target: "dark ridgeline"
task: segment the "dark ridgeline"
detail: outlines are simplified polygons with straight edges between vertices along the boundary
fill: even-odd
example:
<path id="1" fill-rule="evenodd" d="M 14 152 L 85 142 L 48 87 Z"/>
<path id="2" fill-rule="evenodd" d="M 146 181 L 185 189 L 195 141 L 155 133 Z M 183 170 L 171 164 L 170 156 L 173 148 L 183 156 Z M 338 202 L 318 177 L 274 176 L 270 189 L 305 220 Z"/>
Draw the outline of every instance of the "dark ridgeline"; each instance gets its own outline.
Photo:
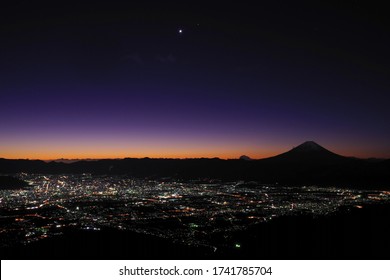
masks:
<path id="1" fill-rule="evenodd" d="M 131 176 L 155 178 L 167 177 L 183 179 L 209 179 L 232 180 L 256 180 L 265 183 L 278 183 L 291 185 L 310 184 L 326 185 L 335 184 L 351 187 L 380 188 L 388 188 L 390 184 L 390 160 L 368 160 L 346 157 L 333 153 L 312 141 L 308 141 L 287 152 L 273 157 L 259 160 L 251 160 L 248 156 L 243 156 L 238 159 L 221 160 L 217 158 L 181 159 L 157 159 L 143 158 L 107 159 L 92 161 L 78 161 L 69 163 L 59 162 L 47 162 L 36 160 L 18 160 L 0 159 L 0 173 L 7 174 L 21 172 L 51 174 L 72 173 L 76 174 L 85 173 L 114 175 L 119 174 L 127 174 Z"/>
<path id="2" fill-rule="evenodd" d="M 21 180 L 17 178 L 15 178 L 11 176 L 0 176 L 0 190 L 5 190 L 5 189 L 9 190 L 14 189 L 22 189 L 28 186 L 28 183 Z"/>

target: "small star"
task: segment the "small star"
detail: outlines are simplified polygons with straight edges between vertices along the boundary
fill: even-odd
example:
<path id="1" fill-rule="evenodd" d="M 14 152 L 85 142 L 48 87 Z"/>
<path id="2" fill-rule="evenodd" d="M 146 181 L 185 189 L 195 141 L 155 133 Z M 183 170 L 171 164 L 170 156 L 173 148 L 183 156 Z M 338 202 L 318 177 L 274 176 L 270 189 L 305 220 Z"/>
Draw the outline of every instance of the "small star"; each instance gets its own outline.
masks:
<path id="1" fill-rule="evenodd" d="M 183 32 L 183 29 L 179 29 L 178 32 L 180 34 L 184 33 Z"/>

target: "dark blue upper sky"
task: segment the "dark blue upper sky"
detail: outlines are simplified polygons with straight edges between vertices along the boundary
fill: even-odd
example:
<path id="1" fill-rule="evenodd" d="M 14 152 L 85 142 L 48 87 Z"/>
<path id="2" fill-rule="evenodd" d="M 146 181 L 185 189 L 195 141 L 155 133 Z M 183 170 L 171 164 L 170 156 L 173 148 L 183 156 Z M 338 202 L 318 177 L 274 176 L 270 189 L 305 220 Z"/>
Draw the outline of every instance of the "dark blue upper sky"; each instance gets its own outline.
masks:
<path id="1" fill-rule="evenodd" d="M 298 1 L 260 1 L 256 4 L 240 1 L 230 5 L 225 2 L 204 3 L 197 1 L 172 2 L 168 1 L 105 1 L 51 2 L 13 1 L 0 9 L 0 104 L 0 156 L 11 158 L 112 157 L 135 156 L 170 157 L 194 157 L 203 156 L 236 157 L 243 154 L 258 158 L 284 151 L 306 140 L 313 140 L 338 153 L 363 157 L 390 157 L 389 96 L 389 21 L 382 7 L 355 1 L 337 1 L 324 4 Z"/>

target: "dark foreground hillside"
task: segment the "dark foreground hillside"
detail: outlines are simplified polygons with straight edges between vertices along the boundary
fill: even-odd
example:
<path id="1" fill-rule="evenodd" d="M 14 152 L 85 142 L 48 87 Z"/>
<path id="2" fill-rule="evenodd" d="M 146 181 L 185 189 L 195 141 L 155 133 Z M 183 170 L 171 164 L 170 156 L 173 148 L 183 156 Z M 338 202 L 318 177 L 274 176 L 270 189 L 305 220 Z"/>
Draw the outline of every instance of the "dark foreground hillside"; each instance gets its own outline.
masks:
<path id="1" fill-rule="evenodd" d="M 74 232 L 69 232 L 63 236 L 41 241 L 24 246 L 2 249 L 0 254 L 2 259 L 390 259 L 390 244 L 388 240 L 390 233 L 390 205 L 369 205 L 362 208 L 343 209 L 336 214 L 320 217 L 304 216 L 284 217 L 276 219 L 268 223 L 259 224 L 245 231 L 235 233 L 228 238 L 223 234 L 214 237 L 216 242 L 222 244 L 217 251 L 207 247 L 195 247 L 172 242 L 166 239 L 134 233 L 114 230 L 104 230 L 97 232 L 80 231 Z"/>
<path id="2" fill-rule="evenodd" d="M 0 190 L 4 190 L 5 189 L 9 190 L 16 189 L 20 189 L 24 188 L 28 186 L 28 183 L 14 177 L 10 176 L 0 176 Z"/>

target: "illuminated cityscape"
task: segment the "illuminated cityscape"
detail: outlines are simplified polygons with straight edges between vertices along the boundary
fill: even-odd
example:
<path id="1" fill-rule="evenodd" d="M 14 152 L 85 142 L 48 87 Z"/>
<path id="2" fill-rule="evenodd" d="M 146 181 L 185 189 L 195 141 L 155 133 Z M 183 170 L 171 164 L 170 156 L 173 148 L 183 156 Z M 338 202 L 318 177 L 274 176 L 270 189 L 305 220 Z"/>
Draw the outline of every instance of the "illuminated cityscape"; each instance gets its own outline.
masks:
<path id="1" fill-rule="evenodd" d="M 79 175 L 48 175 L 19 173 L 17 177 L 29 183 L 29 187 L 17 190 L 0 190 L 1 247 L 31 243 L 63 234 L 68 230 L 98 231 L 106 229 L 113 229 L 137 232 L 191 245 L 209 247 L 215 250 L 227 245 L 233 233 L 244 230 L 256 224 L 268 222 L 278 217 L 300 215 L 323 216 L 332 214 L 343 208 L 362 208 L 370 204 L 382 204 L 390 202 L 390 191 L 357 190 L 335 187 L 302 186 L 296 187 L 240 181 L 230 182 L 198 180 L 174 180 L 169 178 L 158 180 L 138 179 L 123 175 L 116 176 L 83 174 Z M 223 239 L 214 237 L 222 234 Z"/>

